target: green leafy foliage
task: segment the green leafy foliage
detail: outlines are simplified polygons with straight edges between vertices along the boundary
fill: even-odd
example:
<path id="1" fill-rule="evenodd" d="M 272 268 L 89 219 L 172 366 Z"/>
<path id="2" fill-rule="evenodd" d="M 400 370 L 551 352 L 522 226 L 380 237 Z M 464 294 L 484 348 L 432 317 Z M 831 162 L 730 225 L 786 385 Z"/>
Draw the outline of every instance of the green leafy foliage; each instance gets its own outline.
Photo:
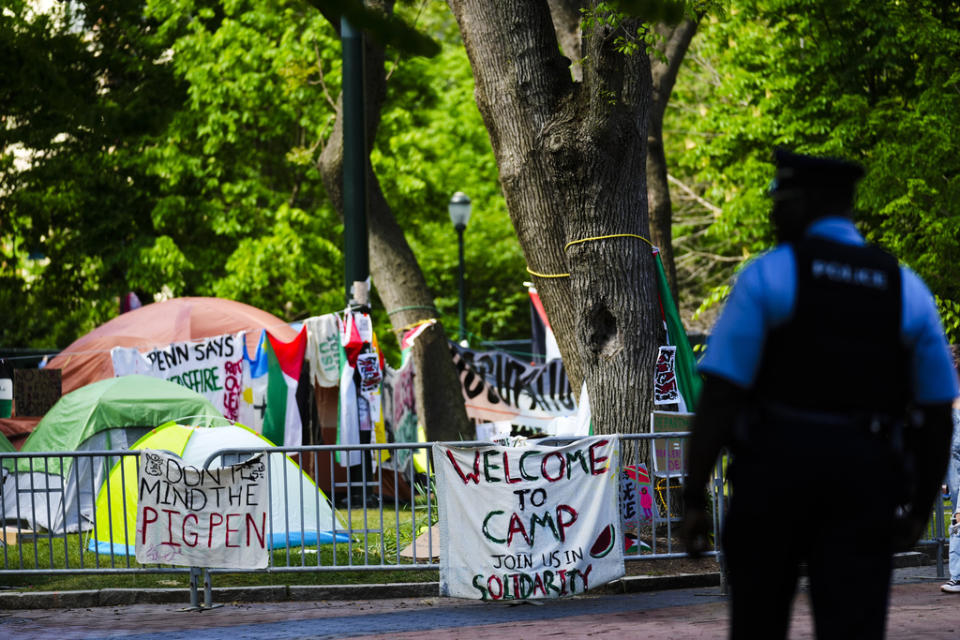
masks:
<path id="1" fill-rule="evenodd" d="M 865 164 L 868 172 L 858 191 L 858 223 L 868 239 L 881 244 L 917 271 L 939 297 L 944 315 L 960 297 L 960 213 L 955 204 L 960 186 L 960 161 L 950 150 L 960 122 L 955 60 L 960 56 L 960 10 L 954 5 L 930 1 L 907 3 L 863 0 L 844 3 L 811 3 L 800 0 L 733 0 L 725 18 L 707 19 L 680 75 L 665 127 L 676 172 L 705 199 L 723 210 L 694 242 L 695 250 L 717 256 L 746 257 L 770 245 L 772 239 L 765 190 L 773 174 L 770 152 L 779 145 L 803 152 L 850 158 Z M 698 230 L 680 227 L 678 237 Z M 956 328 L 949 329 L 953 341 L 960 340 Z"/>
<path id="2" fill-rule="evenodd" d="M 497 168 L 487 134 L 473 97 L 472 71 L 450 12 L 433 6 L 420 17 L 422 26 L 445 44 L 439 54 L 433 59 L 415 58 L 399 61 L 391 70 L 386 104 L 371 159 L 386 196 L 402 226 L 424 272 L 445 326 L 453 334 L 458 324 L 458 260 L 457 235 L 448 215 L 447 205 L 454 192 L 463 191 L 471 198 L 472 214 L 464 234 L 467 326 L 473 345 L 481 341 L 529 338 L 529 300 L 523 283 L 526 278 L 525 264 L 499 188 Z"/>
<path id="3" fill-rule="evenodd" d="M 153 214 L 158 229 L 189 228 L 197 237 L 184 249 L 190 268 L 181 290 L 171 287 L 178 296 L 187 291 L 242 300 L 291 320 L 341 308 L 342 257 L 338 248 L 341 227 L 323 192 L 316 161 L 336 111 L 325 92 L 338 91 L 338 77 L 328 80 L 323 70 L 339 69 L 339 41 L 330 24 L 315 10 L 298 2 L 183 2 L 148 2 L 146 11 L 160 22 L 160 31 L 174 52 L 171 63 L 188 88 L 188 107 L 178 112 L 162 140 L 149 153 L 151 171 L 162 177 L 167 187 Z"/>
<path id="4" fill-rule="evenodd" d="M 391 46 L 410 55 L 431 56 L 438 54 L 440 47 L 437 42 L 408 24 L 396 15 L 387 16 L 367 8 L 362 0 L 307 0 L 331 20 L 335 20 L 340 16 L 345 17 L 355 28 L 363 30 L 378 40 L 385 46 Z"/>
<path id="5" fill-rule="evenodd" d="M 0 54 L 21 64 L 0 67 L 0 108 L 3 175 L 0 179 L 0 305 L 10 311 L 0 330 L 0 345 L 61 347 L 117 313 L 119 297 L 132 289 L 147 303 L 157 294 L 222 296 L 246 302 L 291 320 L 337 310 L 343 307 L 342 224 L 324 192 L 316 164 L 334 123 L 340 84 L 340 42 L 333 25 L 312 6 L 296 0 L 130 0 L 87 8 L 70 19 L 31 13 L 22 2 L 0 16 Z M 388 97 L 372 159 L 383 188 L 419 259 L 446 327 L 457 327 L 457 237 L 447 217 L 447 203 L 454 190 L 470 194 L 474 211 L 466 236 L 468 327 L 480 340 L 529 336 L 524 265 L 499 189 L 492 151 L 472 95 L 472 74 L 453 19 L 444 5 L 400 5 L 400 17 L 444 45 L 433 60 L 390 49 Z M 387 310 L 376 309 L 377 329 L 389 346 Z"/>
<path id="6" fill-rule="evenodd" d="M 28 3 L 12 2 L 0 15 L 0 53 L 6 61 L 0 74 L 0 165 L 0 245 L 2 249 L 0 303 L 7 317 L 0 327 L 0 343 L 21 346 L 52 346 L 74 338 L 78 327 L 88 327 L 111 316 L 118 296 L 138 286 L 127 279 L 127 268 L 158 240 L 151 226 L 152 195 L 160 186 L 150 174 L 142 155 L 184 99 L 183 87 L 162 61 L 163 48 L 137 3 L 120 1 L 84 7 L 82 13 L 70 15 L 65 10 L 74 5 L 61 5 L 59 15 L 35 14 Z"/>

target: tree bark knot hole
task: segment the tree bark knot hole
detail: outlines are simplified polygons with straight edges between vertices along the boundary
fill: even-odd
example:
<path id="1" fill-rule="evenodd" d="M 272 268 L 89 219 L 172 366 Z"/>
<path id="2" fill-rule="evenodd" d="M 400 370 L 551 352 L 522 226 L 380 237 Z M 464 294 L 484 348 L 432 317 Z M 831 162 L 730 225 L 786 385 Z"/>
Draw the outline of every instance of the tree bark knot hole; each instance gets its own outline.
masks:
<path id="1" fill-rule="evenodd" d="M 605 305 L 600 304 L 591 309 L 588 318 L 590 337 L 589 345 L 593 352 L 601 357 L 609 359 L 613 357 L 622 350 L 622 346 L 615 317 Z"/>

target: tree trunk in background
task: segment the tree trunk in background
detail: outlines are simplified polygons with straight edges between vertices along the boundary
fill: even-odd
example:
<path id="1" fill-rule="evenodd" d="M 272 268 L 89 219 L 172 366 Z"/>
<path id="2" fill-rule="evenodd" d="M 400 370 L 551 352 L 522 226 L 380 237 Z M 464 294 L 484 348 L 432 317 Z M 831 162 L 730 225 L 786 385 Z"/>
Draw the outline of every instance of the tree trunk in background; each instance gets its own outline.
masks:
<path id="1" fill-rule="evenodd" d="M 560 52 L 547 1 L 518 3 L 513 0 L 448 0 L 458 22 L 474 74 L 476 99 L 491 140 L 509 212 L 530 270 L 549 315 L 573 388 L 586 381 L 596 433 L 635 432 L 646 428 L 653 405 L 653 371 L 662 333 L 652 252 L 646 241 L 631 236 L 649 237 L 645 167 L 648 119 L 653 93 L 649 59 L 645 54 L 625 55 L 615 50 L 614 39 L 622 33 L 635 33 L 640 23 L 630 18 L 620 26 L 602 25 L 583 35 L 582 83 L 573 82 L 567 60 Z"/>
<path id="2" fill-rule="evenodd" d="M 570 61 L 571 76 L 576 83 L 582 81 L 581 61 L 583 57 L 581 46 L 582 38 L 581 27 L 581 10 L 587 6 L 587 0 L 548 0 L 552 19 L 560 47 L 563 53 Z"/>
<path id="3" fill-rule="evenodd" d="M 653 84 L 653 102 L 648 123 L 648 145 L 646 170 L 651 228 L 651 239 L 659 248 L 674 300 L 678 300 L 676 269 L 672 244 L 672 211 L 667 174 L 667 167 L 663 143 L 663 119 L 680 66 L 697 28 L 698 21 L 687 19 L 675 26 L 658 25 L 657 30 L 663 38 L 657 45 L 666 60 L 654 55 L 650 55 Z"/>
<path id="4" fill-rule="evenodd" d="M 396 219 L 368 162 L 367 184 L 368 202 L 369 258 L 371 275 L 380 298 L 390 316 L 393 327 L 398 330 L 423 320 L 436 317 L 433 300 L 420 267 Z M 461 386 L 442 325 L 437 323 L 418 337 L 413 348 L 413 361 L 416 368 L 415 389 L 418 417 L 424 426 L 428 441 L 474 439 L 473 429 L 466 415 Z M 384 50 L 369 38 L 365 38 L 364 78 L 367 154 L 374 141 L 386 92 Z M 320 157 L 319 166 L 325 187 L 333 205 L 343 215 L 343 141 L 342 118 L 338 117 L 333 131 Z M 368 2 L 366 6 L 391 12 L 393 2 Z M 338 116 L 342 111 L 342 99 L 338 104 Z M 332 22 L 338 30 L 340 22 Z"/>

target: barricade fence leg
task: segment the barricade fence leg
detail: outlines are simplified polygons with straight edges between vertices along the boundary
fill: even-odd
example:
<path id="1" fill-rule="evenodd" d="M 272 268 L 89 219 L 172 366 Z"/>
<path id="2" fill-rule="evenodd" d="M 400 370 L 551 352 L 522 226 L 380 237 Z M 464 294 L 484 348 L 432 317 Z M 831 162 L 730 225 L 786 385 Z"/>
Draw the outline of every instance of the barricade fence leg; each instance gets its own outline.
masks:
<path id="1" fill-rule="evenodd" d="M 203 609 L 207 609 L 218 608 L 224 605 L 219 604 L 215 605 L 212 601 L 212 581 L 210 573 L 208 569 L 204 568 L 203 570 L 204 580 L 204 602 Z"/>
<path id="2" fill-rule="evenodd" d="M 935 516 L 936 556 L 937 578 L 946 578 L 943 558 L 945 547 L 944 543 L 946 530 L 944 509 L 945 507 L 945 501 L 943 493 L 941 491 L 937 504 Z"/>
<path id="3" fill-rule="evenodd" d="M 199 595 L 198 591 L 199 587 L 199 577 L 202 569 L 195 567 L 190 567 L 190 608 L 195 610 L 199 608 Z"/>

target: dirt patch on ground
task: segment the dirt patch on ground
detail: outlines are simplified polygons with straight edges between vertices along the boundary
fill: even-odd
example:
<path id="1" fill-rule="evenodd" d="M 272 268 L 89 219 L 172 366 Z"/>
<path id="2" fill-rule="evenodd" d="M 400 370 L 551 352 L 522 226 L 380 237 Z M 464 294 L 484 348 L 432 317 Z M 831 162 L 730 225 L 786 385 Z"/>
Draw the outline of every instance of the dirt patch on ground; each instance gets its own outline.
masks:
<path id="1" fill-rule="evenodd" d="M 626 575 L 631 576 L 640 575 L 661 576 L 670 575 L 716 573 L 720 570 L 716 557 L 691 558 L 687 557 L 658 559 L 628 560 L 626 564 Z M 666 538 L 665 532 L 658 531 L 655 548 L 657 553 L 683 553 L 684 547 L 677 537 Z M 650 533 L 648 528 L 647 532 L 641 531 L 640 538 L 650 544 Z"/>
<path id="2" fill-rule="evenodd" d="M 647 560 L 633 560 L 625 562 L 626 575 L 631 576 L 645 575 L 656 576 L 715 573 L 719 572 L 719 566 L 715 557 L 697 558 L 678 558 Z"/>

